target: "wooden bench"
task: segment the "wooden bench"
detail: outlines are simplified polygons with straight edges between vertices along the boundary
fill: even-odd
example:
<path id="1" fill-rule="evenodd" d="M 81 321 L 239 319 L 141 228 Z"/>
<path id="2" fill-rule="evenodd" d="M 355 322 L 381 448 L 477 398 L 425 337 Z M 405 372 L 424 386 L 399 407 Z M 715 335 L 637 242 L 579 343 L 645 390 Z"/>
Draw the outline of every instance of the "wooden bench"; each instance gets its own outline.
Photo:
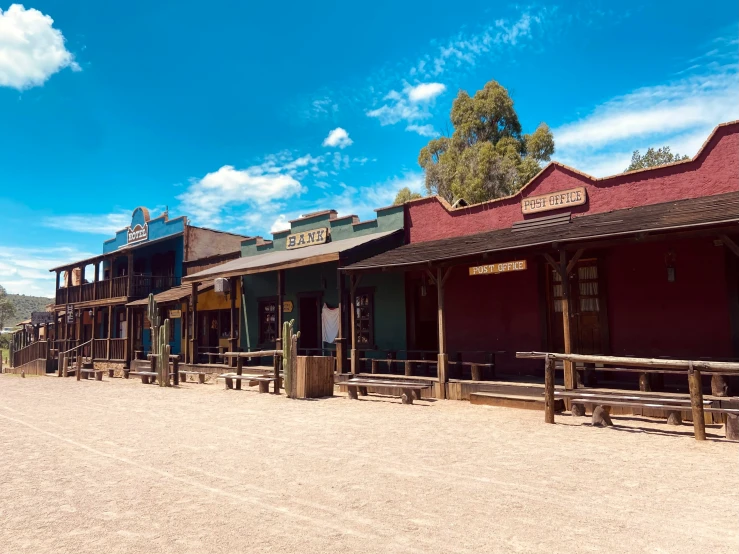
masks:
<path id="1" fill-rule="evenodd" d="M 180 379 L 181 383 L 187 382 L 187 375 L 197 375 L 199 384 L 205 384 L 206 376 L 207 375 L 205 372 L 195 371 L 191 371 L 179 370 Z"/>
<path id="2" fill-rule="evenodd" d="M 596 394 L 587 395 L 577 394 L 573 391 L 567 395 L 571 398 L 572 406 L 590 404 L 594 406 L 593 411 L 594 424 L 596 419 L 595 409 L 599 406 L 606 408 L 614 407 L 659 409 L 668 412 L 668 423 L 675 425 L 682 425 L 682 411 L 692 412 L 692 405 L 689 399 L 681 399 L 639 397 L 626 397 L 618 395 Z M 712 401 L 702 401 L 704 412 L 722 414 L 726 415 L 725 425 L 726 437 L 731 440 L 739 440 L 739 407 L 735 408 L 711 407 Z"/>
<path id="3" fill-rule="evenodd" d="M 80 370 L 80 378 L 87 380 L 90 375 L 94 375 L 96 381 L 102 381 L 103 375 L 104 370 L 100 369 L 92 369 L 84 368 Z"/>
<path id="4" fill-rule="evenodd" d="M 153 384 L 157 380 L 158 374 L 155 372 L 139 371 L 135 372 L 130 370 L 129 374 L 141 377 L 142 384 Z"/>
<path id="5" fill-rule="evenodd" d="M 274 376 L 260 375 L 240 375 L 230 373 L 219 375 L 218 379 L 223 378 L 225 381 L 226 390 L 234 390 L 234 382 L 238 383 L 246 381 L 250 387 L 258 384 L 260 393 L 269 393 L 269 384 L 270 382 L 274 383 L 276 380 Z M 282 381 L 282 376 L 278 378 Z"/>
<path id="6" fill-rule="evenodd" d="M 399 381 L 381 380 L 361 378 L 354 378 L 338 384 L 347 386 L 349 398 L 357 400 L 359 395 L 367 396 L 367 388 L 379 388 L 401 390 L 401 400 L 403 404 L 413 404 L 414 392 L 417 399 L 421 399 L 421 391 L 432 388 L 432 384 L 428 384 L 405 381 Z"/>

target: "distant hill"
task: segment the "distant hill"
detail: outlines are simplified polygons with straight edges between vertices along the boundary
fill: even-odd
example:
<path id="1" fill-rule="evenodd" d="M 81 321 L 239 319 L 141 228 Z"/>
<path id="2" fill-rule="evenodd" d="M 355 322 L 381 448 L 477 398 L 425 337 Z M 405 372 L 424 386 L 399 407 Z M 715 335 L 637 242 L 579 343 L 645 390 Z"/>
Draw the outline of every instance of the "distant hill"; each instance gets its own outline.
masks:
<path id="1" fill-rule="evenodd" d="M 15 309 L 15 316 L 5 322 L 5 326 L 13 327 L 18 323 L 25 320 L 30 319 L 32 311 L 45 311 L 47 305 L 53 302 L 53 298 L 29 296 L 16 294 L 8 294 L 7 297 L 11 302 Z"/>

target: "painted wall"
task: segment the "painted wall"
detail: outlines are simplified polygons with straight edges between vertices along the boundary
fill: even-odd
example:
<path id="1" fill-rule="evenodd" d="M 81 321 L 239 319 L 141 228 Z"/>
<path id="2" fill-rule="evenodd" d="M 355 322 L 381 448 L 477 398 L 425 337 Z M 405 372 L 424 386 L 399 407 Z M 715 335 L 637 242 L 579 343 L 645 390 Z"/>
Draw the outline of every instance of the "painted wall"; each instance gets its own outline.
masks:
<path id="1" fill-rule="evenodd" d="M 686 241 L 645 244 L 613 248 L 606 256 L 608 304 L 611 350 L 614 355 L 656 356 L 663 355 L 692 358 L 732 356 L 728 285 L 726 275 L 726 248 L 714 246 L 712 239 L 697 239 Z M 675 255 L 676 281 L 668 283 L 665 256 L 671 249 Z"/>
<path id="2" fill-rule="evenodd" d="M 515 358 L 516 351 L 542 350 L 545 331 L 541 321 L 541 303 L 539 287 L 540 262 L 532 258 L 516 257 L 527 260 L 527 269 L 523 271 L 489 275 L 468 276 L 467 267 L 458 267 L 453 270 L 447 281 L 445 297 L 447 344 L 448 351 L 453 354 L 458 351 L 502 350 L 507 352 L 496 357 L 499 371 L 507 373 L 535 373 L 542 370 L 541 363 L 534 360 L 520 360 Z"/>
<path id="3" fill-rule="evenodd" d="M 522 190 L 511 198 L 492 201 L 466 208 L 451 210 L 434 196 L 407 204 L 406 225 L 408 241 L 414 243 L 470 234 L 510 227 L 514 222 L 543 215 L 553 215 L 563 210 L 556 210 L 524 217 L 521 212 L 521 201 L 523 197 L 535 196 L 582 186 L 587 189 L 588 201 L 584 206 L 570 208 L 574 217 L 579 215 L 608 212 L 613 210 L 731 192 L 739 190 L 739 122 L 719 127 L 693 161 L 663 168 L 658 168 L 600 179 L 596 179 L 559 164 L 551 164 Z"/>
<path id="4" fill-rule="evenodd" d="M 240 251 L 241 242 L 246 237 L 239 235 L 203 228 L 191 226 L 187 226 L 185 232 L 187 239 L 185 245 L 186 250 L 184 260 L 191 261 Z"/>
<path id="5" fill-rule="evenodd" d="M 186 219 L 184 216 L 169 220 L 163 215 L 154 219 L 148 220 L 148 242 L 183 233 L 186 225 Z M 112 239 L 107 240 L 103 244 L 103 253 L 109 253 L 113 252 L 128 244 L 127 236 L 128 229 L 124 229 L 116 232 L 116 236 Z M 144 223 L 139 211 L 135 211 L 132 220 L 132 226 Z"/>
<path id="6" fill-rule="evenodd" d="M 360 287 L 374 288 L 375 318 L 374 338 L 378 348 L 384 350 L 402 350 L 406 348 L 405 316 L 405 296 L 403 274 L 377 274 L 363 277 Z M 325 263 L 285 270 L 285 290 L 284 301 L 293 301 L 293 312 L 283 314 L 283 321 L 295 320 L 294 329 L 300 331 L 299 293 L 318 292 L 322 294 L 322 302 L 334 309 L 338 304 L 337 263 Z M 276 298 L 277 294 L 277 277 L 275 272 L 247 275 L 243 279 L 246 302 L 249 337 L 242 322 L 241 344 L 244 349 L 249 345 L 256 350 L 258 346 L 258 303 L 260 299 Z M 348 296 L 348 280 L 345 276 L 345 290 Z M 334 349 L 333 344 L 324 344 L 325 348 Z"/>

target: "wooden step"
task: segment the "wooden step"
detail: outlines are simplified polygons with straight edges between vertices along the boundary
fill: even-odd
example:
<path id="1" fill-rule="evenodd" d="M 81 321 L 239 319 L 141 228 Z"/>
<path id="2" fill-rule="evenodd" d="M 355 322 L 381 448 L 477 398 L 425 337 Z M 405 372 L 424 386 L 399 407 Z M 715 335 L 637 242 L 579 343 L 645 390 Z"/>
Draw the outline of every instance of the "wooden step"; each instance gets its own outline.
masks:
<path id="1" fill-rule="evenodd" d="M 538 396 L 519 395 L 488 392 L 478 392 L 470 394 L 470 404 L 483 405 L 544 411 L 544 396 Z"/>

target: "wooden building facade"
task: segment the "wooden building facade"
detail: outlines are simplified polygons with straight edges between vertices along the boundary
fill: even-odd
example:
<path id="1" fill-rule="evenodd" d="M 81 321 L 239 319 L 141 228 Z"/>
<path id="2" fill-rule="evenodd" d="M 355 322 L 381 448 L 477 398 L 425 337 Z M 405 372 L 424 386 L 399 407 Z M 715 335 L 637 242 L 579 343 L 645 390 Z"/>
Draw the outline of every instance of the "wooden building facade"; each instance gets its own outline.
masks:
<path id="1" fill-rule="evenodd" d="M 404 276 L 406 293 L 406 338 L 409 350 L 434 352 L 431 362 L 419 373 L 434 376 L 440 383 L 438 394 L 445 397 L 459 382 L 543 378 L 541 363 L 516 357 L 516 351 L 543 351 L 720 360 L 739 358 L 739 121 L 718 126 L 692 160 L 600 179 L 552 162 L 514 196 L 455 209 L 438 197 L 421 198 L 405 205 L 406 245 L 343 268 L 353 277 L 397 273 Z M 573 389 L 584 376 L 565 363 L 565 386 Z M 487 370 L 472 372 L 474 362 Z M 403 373 L 402 363 L 388 368 Z M 361 364 L 354 371 L 368 371 Z"/>

